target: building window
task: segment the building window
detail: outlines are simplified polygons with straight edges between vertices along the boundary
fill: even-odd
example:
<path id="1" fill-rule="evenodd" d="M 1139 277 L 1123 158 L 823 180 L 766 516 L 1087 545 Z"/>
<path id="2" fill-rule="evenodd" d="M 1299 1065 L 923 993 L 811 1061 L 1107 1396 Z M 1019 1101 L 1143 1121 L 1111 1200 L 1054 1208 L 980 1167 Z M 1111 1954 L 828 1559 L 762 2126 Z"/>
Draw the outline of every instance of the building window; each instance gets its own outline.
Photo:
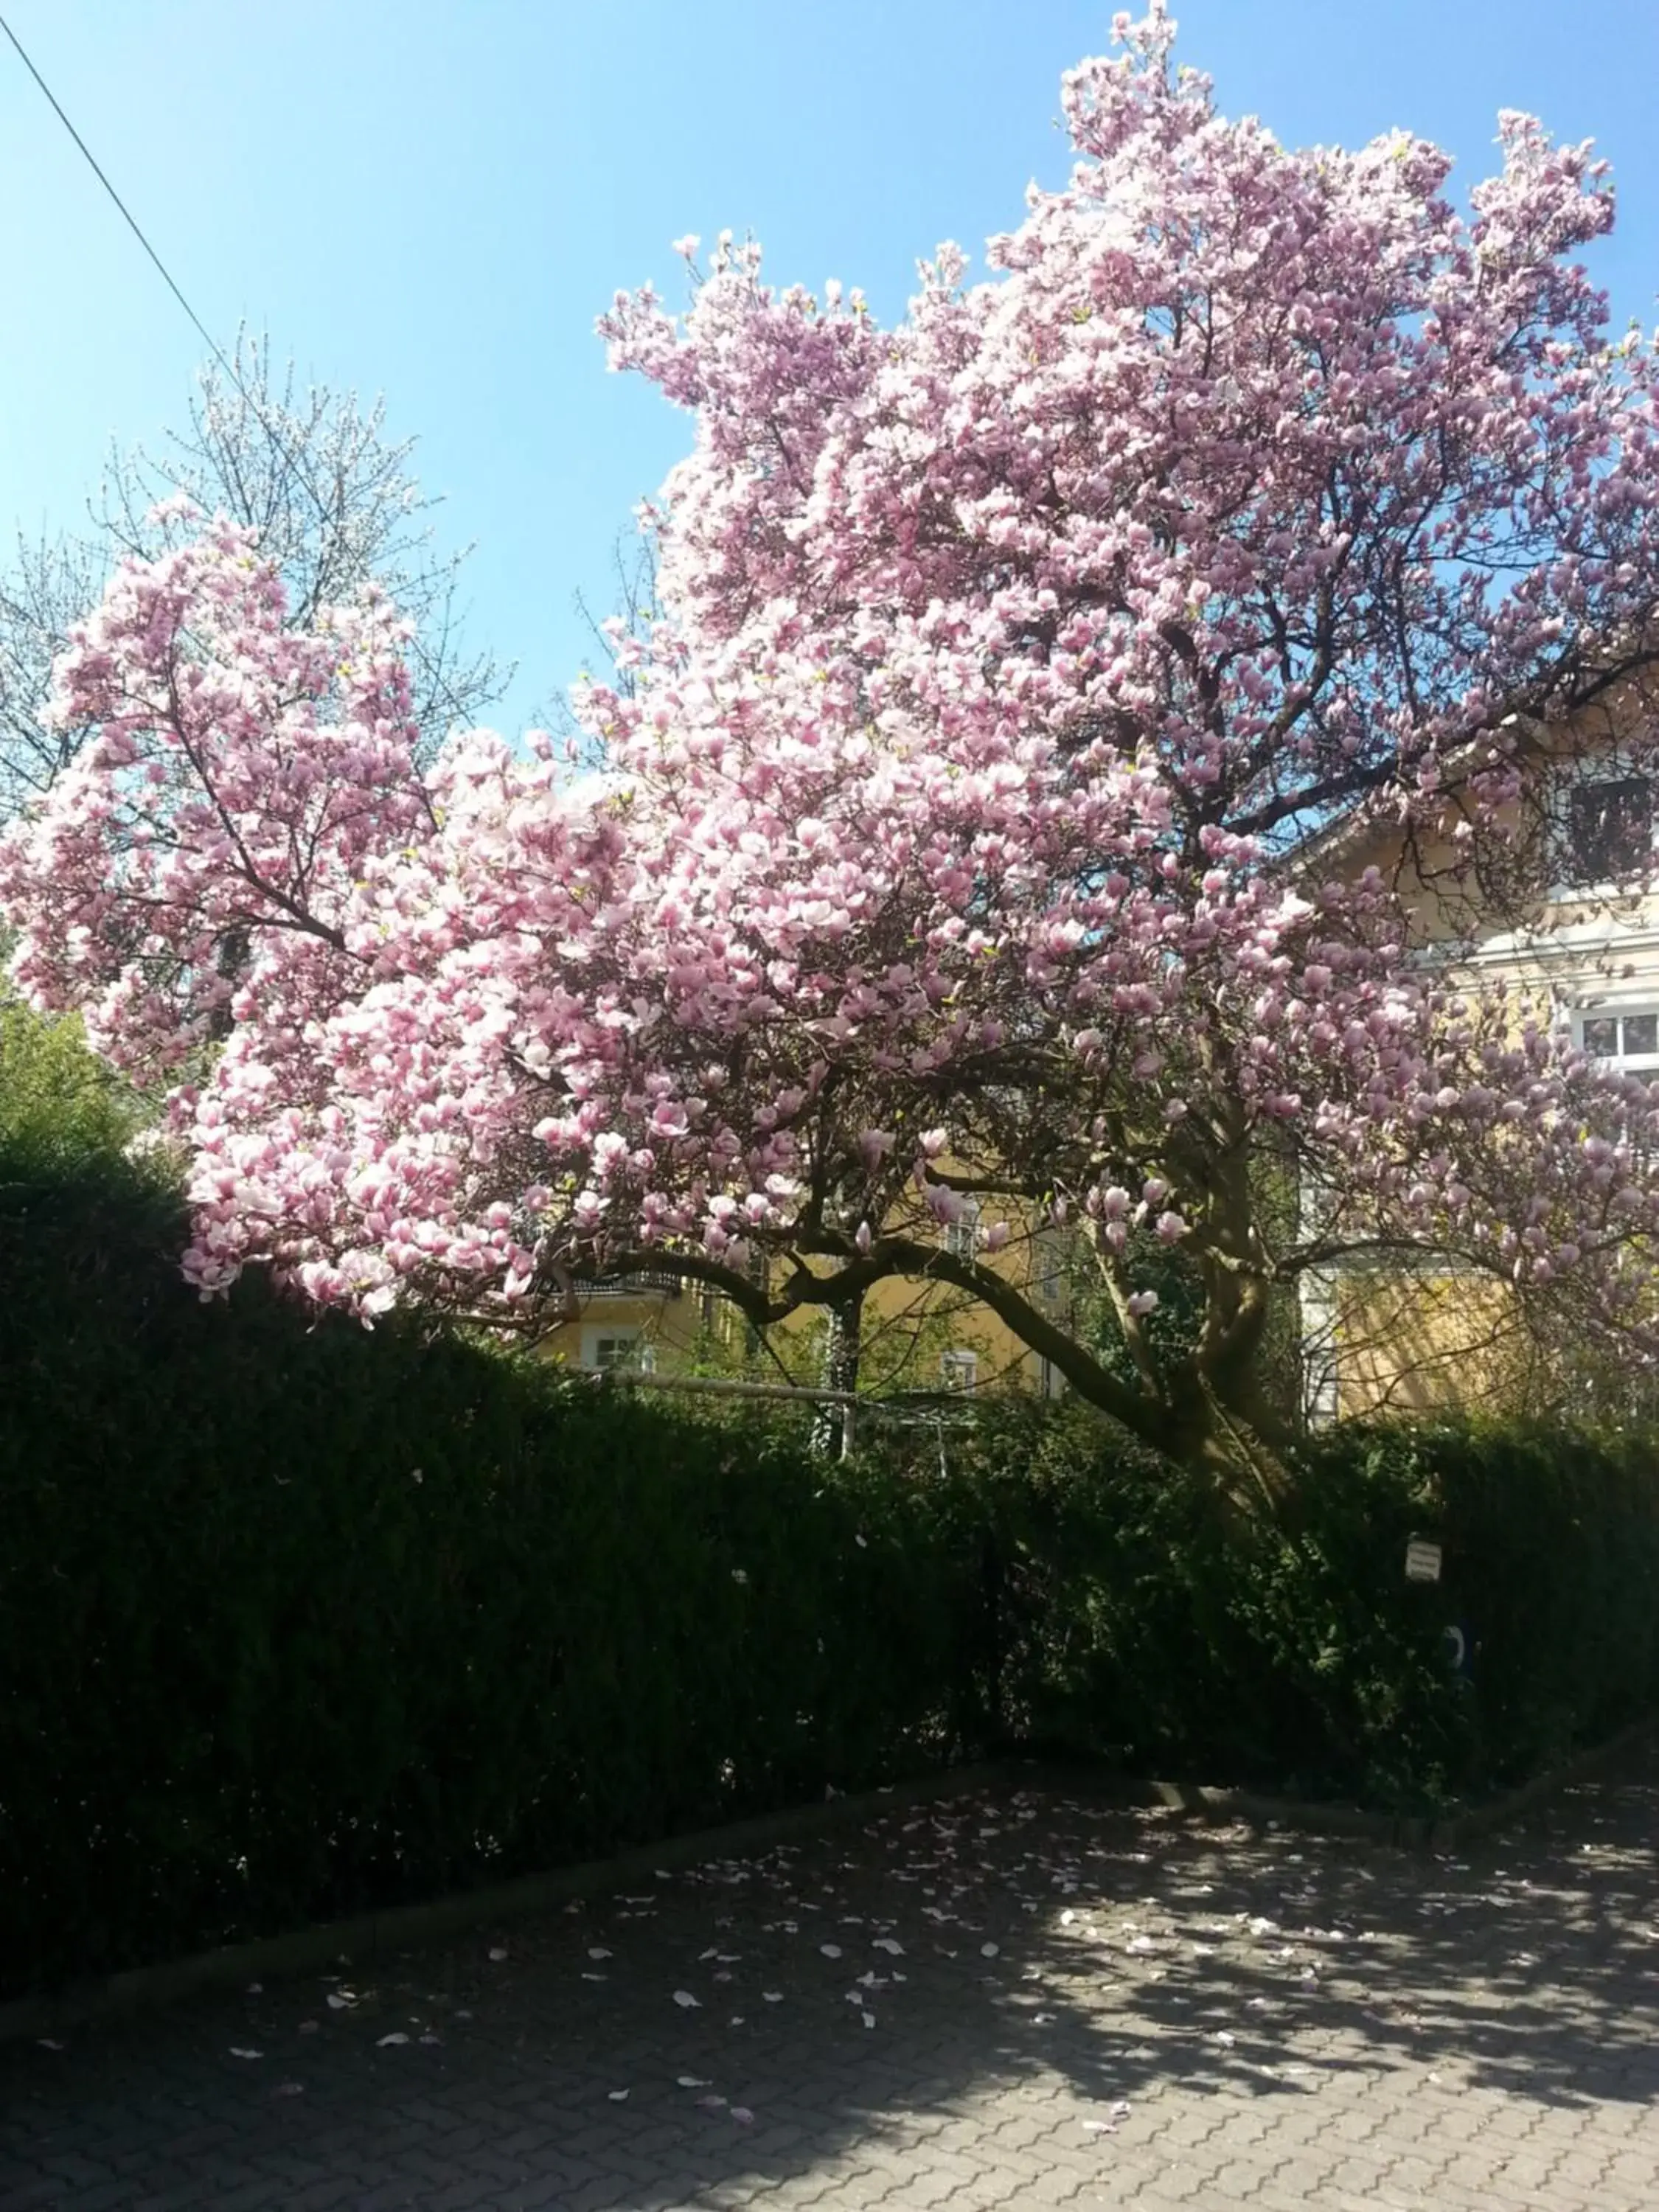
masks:
<path id="1" fill-rule="evenodd" d="M 640 1329 L 593 1328 L 582 1330 L 582 1367 L 591 1371 L 627 1370 L 648 1374 L 656 1371 L 656 1345 L 643 1339 Z"/>
<path id="2" fill-rule="evenodd" d="M 1625 1008 L 1605 1006 L 1575 1016 L 1577 1040 L 1586 1056 L 1601 1065 L 1636 1074 L 1659 1070 L 1659 1009 L 1650 1006 Z"/>
<path id="3" fill-rule="evenodd" d="M 1567 793 L 1566 830 L 1571 883 L 1579 888 L 1622 881 L 1648 870 L 1653 860 L 1655 824 L 1652 786 L 1645 777 L 1625 776 L 1576 781 Z"/>
<path id="4" fill-rule="evenodd" d="M 962 1212 L 958 1218 L 945 1224 L 944 1237 L 945 1249 L 955 1258 L 972 1263 L 976 1258 L 978 1252 L 978 1233 L 981 1209 L 977 1200 L 970 1198 L 964 1202 Z"/>
<path id="5" fill-rule="evenodd" d="M 1603 1006 L 1573 1016 L 1573 1037 L 1592 1065 L 1647 1085 L 1650 1097 L 1659 1097 L 1659 1009 L 1650 1003 L 1646 1006 Z M 1626 1128 L 1624 1136 L 1632 1139 L 1644 1173 L 1652 1171 L 1645 1128 Z"/>
<path id="6" fill-rule="evenodd" d="M 1032 1289 L 1036 1303 L 1052 1310 L 1062 1304 L 1066 1285 L 1066 1256 L 1060 1239 L 1050 1232 L 1042 1232 L 1034 1242 L 1032 1266 Z"/>
<path id="7" fill-rule="evenodd" d="M 940 1367 L 943 1383 L 947 1389 L 972 1391 L 976 1385 L 978 1361 L 976 1353 L 971 1350 L 953 1348 L 941 1354 Z"/>

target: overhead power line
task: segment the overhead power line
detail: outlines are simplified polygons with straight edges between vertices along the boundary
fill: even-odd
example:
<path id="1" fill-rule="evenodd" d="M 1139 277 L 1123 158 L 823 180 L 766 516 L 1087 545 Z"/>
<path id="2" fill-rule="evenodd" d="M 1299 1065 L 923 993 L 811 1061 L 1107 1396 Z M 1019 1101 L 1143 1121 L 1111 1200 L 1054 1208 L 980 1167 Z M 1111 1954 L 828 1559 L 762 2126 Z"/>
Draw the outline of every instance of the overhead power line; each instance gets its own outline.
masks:
<path id="1" fill-rule="evenodd" d="M 310 497 L 320 520 L 328 521 L 329 509 L 301 458 L 276 428 L 229 358 L 212 336 L 3 14 L 0 28 L 144 252 L 234 387 L 238 391 L 283 463 Z M 416 647 L 429 676 L 434 676 L 459 720 L 461 710 L 452 690 L 417 643 Z"/>
<path id="2" fill-rule="evenodd" d="M 240 389 L 234 370 L 177 283 L 8 22 L 0 15 L 1 29 L 144 252 L 216 359 Z"/>
<path id="3" fill-rule="evenodd" d="M 302 460 L 276 429 L 231 362 L 203 321 L 7 21 L 0 14 L 0 27 L 70 137 L 216 362 L 241 396 L 282 460 L 310 497 L 321 520 L 327 521 L 328 508 Z"/>

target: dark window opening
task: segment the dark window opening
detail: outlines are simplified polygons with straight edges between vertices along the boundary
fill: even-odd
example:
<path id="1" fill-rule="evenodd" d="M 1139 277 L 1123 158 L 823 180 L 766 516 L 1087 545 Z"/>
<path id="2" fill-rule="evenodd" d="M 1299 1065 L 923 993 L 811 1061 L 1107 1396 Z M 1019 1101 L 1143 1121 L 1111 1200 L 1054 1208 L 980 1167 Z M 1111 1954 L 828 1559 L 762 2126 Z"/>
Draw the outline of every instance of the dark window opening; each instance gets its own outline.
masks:
<path id="1" fill-rule="evenodd" d="M 1583 884 L 1614 881 L 1648 869 L 1653 858 L 1653 803 L 1651 786 L 1645 778 L 1632 777 L 1582 783 L 1570 795 L 1569 834 L 1576 880 Z"/>

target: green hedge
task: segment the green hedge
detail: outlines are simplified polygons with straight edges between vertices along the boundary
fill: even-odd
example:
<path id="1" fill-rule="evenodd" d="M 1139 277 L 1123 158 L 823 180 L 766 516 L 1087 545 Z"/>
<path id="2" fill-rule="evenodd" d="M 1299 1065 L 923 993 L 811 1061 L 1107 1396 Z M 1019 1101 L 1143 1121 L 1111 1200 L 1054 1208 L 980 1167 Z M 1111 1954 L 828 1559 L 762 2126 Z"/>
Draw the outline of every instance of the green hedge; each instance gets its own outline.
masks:
<path id="1" fill-rule="evenodd" d="M 109 1098 L 91 1092 L 71 1114 L 0 1118 L 0 1989 L 12 1990 L 445 1889 L 1016 1745 L 1106 1758 L 1131 1767 L 1410 1807 L 1500 1786 L 1652 1705 L 1659 1683 L 1659 1486 L 1646 1443 L 1462 1428 L 1338 1431 L 1307 1453 L 1279 1524 L 1242 1529 L 1193 1481 L 1133 1450 L 1084 1409 L 1012 1406 L 972 1430 L 904 1431 L 848 1465 L 814 1461 L 800 1425 L 595 1389 L 462 1342 L 312 1320 L 250 1283 L 227 1305 L 201 1306 L 179 1279 L 177 1204 L 119 1158 Z M 1444 1583 L 1408 1585 L 1403 1553 L 1414 1534 L 1444 1544 Z M 1468 1632 L 1471 1674 L 1452 1673 L 1444 1630 Z"/>
<path id="2" fill-rule="evenodd" d="M 1344 1426 L 1310 1442 L 1296 1458 L 1291 1491 L 1277 1521 L 1249 1526 L 1221 1516 L 1202 1486 L 1132 1451 L 1082 1407 L 1011 1409 L 970 1444 L 959 1443 L 940 1510 L 978 1530 L 997 1589 L 988 1622 L 996 1718 L 1006 1737 L 1060 1751 L 1085 1750 L 1133 1768 L 1410 1810 L 1497 1792 L 1659 1706 L 1659 1447 L 1655 1438 L 1456 1422 Z M 1441 1582 L 1414 1584 L 1404 1572 L 1413 1536 L 1442 1547 Z"/>
<path id="3" fill-rule="evenodd" d="M 172 1212 L 114 1182 L 23 1188 L 0 1172 L 0 1241 L 9 1317 L 0 1367 L 0 1973 L 11 1979 L 124 1962 L 561 1859 L 923 1766 L 955 1751 L 958 1577 L 920 1498 L 862 1467 L 826 1476 L 795 1439 L 675 1419 L 659 1407 L 565 1385 L 465 1346 L 307 1320 L 254 1288 L 227 1306 L 201 1307 L 177 1281 Z"/>

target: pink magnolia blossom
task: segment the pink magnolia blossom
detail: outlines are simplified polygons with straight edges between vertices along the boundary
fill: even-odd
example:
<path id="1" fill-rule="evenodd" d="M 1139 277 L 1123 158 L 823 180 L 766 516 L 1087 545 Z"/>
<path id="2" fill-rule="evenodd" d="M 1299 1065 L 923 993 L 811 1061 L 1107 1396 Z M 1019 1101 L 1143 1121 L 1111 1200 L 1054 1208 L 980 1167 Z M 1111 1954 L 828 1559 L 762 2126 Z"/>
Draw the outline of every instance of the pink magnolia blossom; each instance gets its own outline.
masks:
<path id="1" fill-rule="evenodd" d="M 374 600 L 286 629 L 276 575 L 225 525 L 118 575 L 62 660 L 59 708 L 100 734 L 0 853 L 0 908 L 19 933 L 15 975 L 37 1004 L 82 1006 L 98 1048 L 139 1076 L 173 1080 L 168 1127 L 191 1151 L 191 1276 L 209 1293 L 265 1261 L 319 1300 L 373 1314 L 414 1298 L 504 1320 L 544 1312 L 583 1273 L 672 1264 L 772 1321 L 802 1303 L 851 1305 L 885 1274 L 939 1280 L 982 1297 L 1082 1391 L 1170 1450 L 1220 1450 L 1208 1407 L 1265 1426 L 1252 1361 L 1274 1293 L 1356 1250 L 1443 1255 L 1650 1350 L 1658 1219 L 1648 1095 L 1577 1058 L 1538 1010 L 1466 994 L 1418 951 L 1399 884 L 1322 842 L 1339 822 L 1413 841 L 1456 826 L 1437 895 L 1522 900 L 1526 731 L 1566 751 L 1596 702 L 1638 700 L 1659 577 L 1654 353 L 1607 339 L 1605 307 L 1573 257 L 1613 220 L 1600 165 L 1521 116 L 1502 118 L 1503 165 L 1461 215 L 1444 194 L 1447 156 L 1401 133 L 1357 150 L 1288 151 L 1261 124 L 1222 119 L 1158 9 L 1062 88 L 1077 165 L 992 247 L 983 281 L 943 246 L 901 322 L 882 329 L 855 292 L 771 289 L 755 247 L 719 242 L 684 319 L 648 292 L 619 297 L 601 323 L 611 355 L 694 416 L 695 443 L 656 504 L 661 619 L 618 647 L 629 681 L 579 690 L 594 769 L 578 786 L 482 732 L 416 771 L 398 620 Z M 1152 1310 L 1131 1279 L 1146 1233 L 1194 1272 L 1206 1316 L 1200 1343 L 1125 1382 L 948 1233 L 975 1197 L 1011 1220 L 1078 1221 L 1121 1311 Z M 1304 1193 L 1297 1227 L 1261 1210 L 1262 1164 Z M 1630 712 L 1626 744 L 1645 761 L 1652 724 Z M 756 1251 L 785 1261 L 758 1289 Z"/>

